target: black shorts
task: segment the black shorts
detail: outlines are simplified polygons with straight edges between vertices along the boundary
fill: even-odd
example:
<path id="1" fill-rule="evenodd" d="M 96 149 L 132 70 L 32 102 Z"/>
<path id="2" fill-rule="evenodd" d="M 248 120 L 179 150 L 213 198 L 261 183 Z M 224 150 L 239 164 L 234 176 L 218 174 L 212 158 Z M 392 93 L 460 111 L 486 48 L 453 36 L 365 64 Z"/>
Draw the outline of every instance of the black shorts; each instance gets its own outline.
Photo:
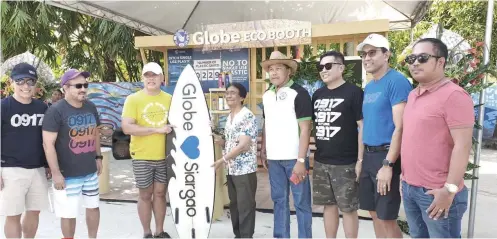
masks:
<path id="1" fill-rule="evenodd" d="M 400 181 L 401 165 L 400 158 L 396 160 L 392 173 L 392 178 L 390 190 L 386 195 L 382 196 L 377 192 L 377 183 L 376 176 L 379 170 L 383 166 L 382 162 L 386 157 L 388 151 L 385 150 L 381 151 L 369 151 L 365 149 L 362 165 L 362 167 L 359 184 L 359 209 L 370 211 L 375 211 L 379 219 L 384 220 L 397 220 L 401 202 L 400 190 L 399 192 Z"/>

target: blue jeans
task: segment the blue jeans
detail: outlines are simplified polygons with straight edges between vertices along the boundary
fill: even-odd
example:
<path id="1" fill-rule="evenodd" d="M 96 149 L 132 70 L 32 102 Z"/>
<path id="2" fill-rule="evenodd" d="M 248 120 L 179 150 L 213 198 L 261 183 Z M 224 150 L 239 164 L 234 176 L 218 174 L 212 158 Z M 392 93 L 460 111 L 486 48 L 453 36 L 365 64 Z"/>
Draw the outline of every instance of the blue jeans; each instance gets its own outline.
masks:
<path id="1" fill-rule="evenodd" d="M 293 184 L 290 180 L 296 160 L 268 160 L 269 172 L 269 177 L 271 189 L 271 197 L 274 203 L 274 220 L 273 237 L 278 238 L 290 238 L 290 219 L 289 196 L 289 187 L 292 191 L 297 217 L 298 227 L 298 238 L 312 238 L 312 209 L 310 181 L 308 175 L 303 181 L 296 185 Z M 309 160 L 306 158 L 306 168 L 309 169 Z"/>
<path id="2" fill-rule="evenodd" d="M 461 238 L 461 222 L 464 214 L 467 209 L 468 201 L 468 191 L 466 187 L 456 194 L 449 210 L 448 218 L 444 218 L 444 214 L 436 220 L 430 219 L 429 215 L 426 211 L 433 201 L 434 197 L 431 195 L 425 195 L 428 189 L 414 186 L 408 184 L 404 181 L 402 181 L 402 189 L 403 203 L 409 227 L 409 233 L 412 238 Z"/>

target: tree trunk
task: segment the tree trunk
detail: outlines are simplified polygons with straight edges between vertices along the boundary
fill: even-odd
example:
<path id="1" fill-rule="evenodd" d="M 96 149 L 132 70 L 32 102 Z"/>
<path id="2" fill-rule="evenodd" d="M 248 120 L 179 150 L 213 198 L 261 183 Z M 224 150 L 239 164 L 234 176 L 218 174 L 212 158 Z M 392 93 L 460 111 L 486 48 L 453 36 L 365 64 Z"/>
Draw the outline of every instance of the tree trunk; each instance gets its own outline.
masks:
<path id="1" fill-rule="evenodd" d="M 102 80 L 105 82 L 115 82 L 116 80 L 116 70 L 115 61 L 111 59 L 108 55 L 105 55 L 104 57 L 104 61 L 106 68 L 106 72 L 105 70 L 104 76 Z"/>

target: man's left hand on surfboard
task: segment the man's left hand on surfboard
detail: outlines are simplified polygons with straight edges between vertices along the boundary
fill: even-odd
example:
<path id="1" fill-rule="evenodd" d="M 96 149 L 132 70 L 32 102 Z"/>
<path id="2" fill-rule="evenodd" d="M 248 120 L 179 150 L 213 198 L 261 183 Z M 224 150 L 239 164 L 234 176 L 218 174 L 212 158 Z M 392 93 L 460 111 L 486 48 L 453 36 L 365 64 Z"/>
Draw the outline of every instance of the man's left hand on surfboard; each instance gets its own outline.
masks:
<path id="1" fill-rule="evenodd" d="M 157 131 L 157 133 L 162 134 L 168 134 L 172 132 L 173 128 L 177 127 L 173 125 L 166 125 L 162 127 L 156 129 Z"/>

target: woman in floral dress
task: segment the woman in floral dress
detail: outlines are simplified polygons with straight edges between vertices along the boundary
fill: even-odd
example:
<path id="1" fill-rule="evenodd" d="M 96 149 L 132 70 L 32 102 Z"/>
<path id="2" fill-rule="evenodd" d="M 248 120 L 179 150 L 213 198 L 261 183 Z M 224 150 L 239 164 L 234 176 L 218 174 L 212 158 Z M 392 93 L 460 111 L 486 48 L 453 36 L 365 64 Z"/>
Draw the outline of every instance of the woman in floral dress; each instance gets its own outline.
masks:
<path id="1" fill-rule="evenodd" d="M 233 83 L 226 89 L 226 101 L 230 109 L 230 113 L 227 119 L 224 132 L 225 140 L 216 140 L 216 143 L 222 146 L 224 150 L 223 157 L 213 164 L 215 168 L 225 165 L 227 173 L 227 179 L 228 193 L 230 201 L 230 210 L 233 229 L 236 238 L 252 238 L 254 233 L 256 209 L 256 203 L 255 198 L 257 187 L 257 134 L 258 130 L 255 115 L 247 108 L 243 104 L 244 99 L 246 98 L 247 92 L 244 86 L 238 83 Z"/>

